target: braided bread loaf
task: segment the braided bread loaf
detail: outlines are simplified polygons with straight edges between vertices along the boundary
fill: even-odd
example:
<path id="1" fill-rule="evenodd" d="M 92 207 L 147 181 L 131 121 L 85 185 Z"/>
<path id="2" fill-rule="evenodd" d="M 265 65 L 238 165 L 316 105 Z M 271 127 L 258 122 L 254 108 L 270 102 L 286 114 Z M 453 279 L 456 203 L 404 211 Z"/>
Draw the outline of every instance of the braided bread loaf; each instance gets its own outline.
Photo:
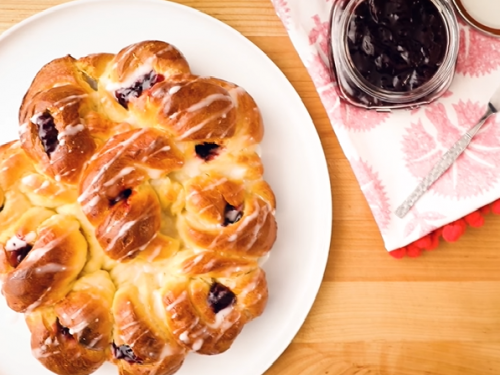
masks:
<path id="1" fill-rule="evenodd" d="M 20 110 L 20 140 L 0 146 L 0 276 L 3 283 L 2 292 L 10 308 L 25 315 L 32 337 L 31 344 L 34 356 L 48 369 L 60 375 L 81 375 L 93 373 L 106 361 L 114 362 L 122 375 L 168 375 L 178 371 L 189 351 L 212 355 L 226 351 L 247 323 L 264 312 L 268 296 L 265 274 L 257 262 L 270 251 L 276 238 L 275 199 L 272 190 L 263 178 L 263 166 L 257 150 L 264 134 L 261 115 L 252 97 L 237 85 L 214 78 L 193 75 L 183 55 L 171 45 L 160 41 L 145 41 L 126 47 L 117 54 L 97 54 L 78 59 L 68 56 L 51 61 L 38 72 L 24 98 Z"/>

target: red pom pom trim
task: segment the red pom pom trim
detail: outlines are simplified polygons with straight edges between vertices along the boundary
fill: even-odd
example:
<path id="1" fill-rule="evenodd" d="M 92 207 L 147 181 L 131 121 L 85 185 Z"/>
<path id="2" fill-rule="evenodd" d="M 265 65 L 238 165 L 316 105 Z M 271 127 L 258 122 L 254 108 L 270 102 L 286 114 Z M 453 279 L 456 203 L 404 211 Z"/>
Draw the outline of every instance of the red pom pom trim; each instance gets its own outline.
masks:
<path id="1" fill-rule="evenodd" d="M 491 206 L 492 212 L 495 214 L 500 215 L 500 200 L 496 200 L 498 201 L 493 202 Z"/>
<path id="2" fill-rule="evenodd" d="M 478 228 L 483 226 L 485 221 L 485 220 L 480 211 L 475 211 L 465 217 L 465 220 L 468 225 L 474 228 Z"/>
<path id="3" fill-rule="evenodd" d="M 424 251 L 431 251 L 436 249 L 439 245 L 441 236 L 446 242 L 453 243 L 459 240 L 462 235 L 466 232 L 468 226 L 474 228 L 478 228 L 484 225 L 485 221 L 484 215 L 488 214 L 491 212 L 497 215 L 500 215 L 500 199 L 491 204 L 483 207 L 459 220 L 446 225 L 421 238 L 405 247 L 392 251 L 389 254 L 397 259 L 401 259 L 407 256 L 413 258 L 419 257 Z"/>
<path id="4" fill-rule="evenodd" d="M 444 240 L 452 243 L 458 241 L 460 238 L 465 232 L 467 227 L 467 223 L 464 219 L 460 219 L 452 223 L 448 224 L 443 227 L 443 233 L 442 235 Z"/>

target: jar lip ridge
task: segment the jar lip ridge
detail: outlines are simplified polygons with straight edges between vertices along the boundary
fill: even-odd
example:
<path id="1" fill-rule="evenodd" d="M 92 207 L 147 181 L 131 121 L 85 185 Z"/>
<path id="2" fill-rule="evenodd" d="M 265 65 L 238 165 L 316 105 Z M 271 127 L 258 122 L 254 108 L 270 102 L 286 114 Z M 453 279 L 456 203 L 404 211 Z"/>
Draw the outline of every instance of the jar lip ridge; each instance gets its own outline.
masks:
<path id="1" fill-rule="evenodd" d="M 425 97 L 437 92 L 442 93 L 450 84 L 454 74 L 459 47 L 459 24 L 451 4 L 446 0 L 429 0 L 435 5 L 441 16 L 446 30 L 447 44 L 443 59 L 441 64 L 430 80 L 413 90 L 407 91 L 391 91 L 380 88 L 367 81 L 359 72 L 352 62 L 348 48 L 348 38 L 347 31 L 356 7 L 365 0 L 346 0 L 335 2 L 332 9 L 330 33 L 338 38 L 330 38 L 330 58 L 337 77 L 339 68 L 355 86 L 366 94 L 374 98 L 399 107 L 406 107 L 414 104 Z M 384 104 L 384 108 L 390 107 Z"/>

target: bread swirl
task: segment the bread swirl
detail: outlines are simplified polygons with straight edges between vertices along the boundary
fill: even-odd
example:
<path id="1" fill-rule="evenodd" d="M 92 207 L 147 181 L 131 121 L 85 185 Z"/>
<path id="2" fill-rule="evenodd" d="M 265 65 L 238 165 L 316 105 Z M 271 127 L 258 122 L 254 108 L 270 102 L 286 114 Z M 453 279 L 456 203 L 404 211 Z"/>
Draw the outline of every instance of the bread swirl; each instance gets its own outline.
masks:
<path id="1" fill-rule="evenodd" d="M 3 294 L 12 309 L 25 314 L 32 337 L 33 354 L 48 369 L 58 374 L 91 374 L 106 361 L 114 363 L 122 375 L 169 375 L 178 371 L 189 351 L 212 356 L 228 350 L 246 324 L 264 312 L 268 297 L 266 277 L 257 260 L 270 252 L 276 238 L 275 199 L 272 189 L 263 179 L 264 171 L 258 149 L 264 130 L 261 115 L 253 98 L 238 85 L 215 78 L 195 75 L 180 51 L 170 44 L 159 41 L 144 41 L 126 47 L 116 54 L 100 53 L 78 59 L 68 56 L 53 60 L 39 71 L 23 99 L 19 113 L 20 140 L 0 147 L 0 274 Z"/>

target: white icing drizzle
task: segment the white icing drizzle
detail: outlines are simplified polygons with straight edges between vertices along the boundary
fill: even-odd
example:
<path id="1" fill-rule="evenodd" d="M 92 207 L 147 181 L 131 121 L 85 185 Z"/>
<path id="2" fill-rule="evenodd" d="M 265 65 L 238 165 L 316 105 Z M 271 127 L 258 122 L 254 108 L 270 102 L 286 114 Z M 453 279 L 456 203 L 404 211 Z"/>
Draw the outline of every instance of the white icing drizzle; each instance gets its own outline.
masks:
<path id="1" fill-rule="evenodd" d="M 54 103 L 54 107 L 58 107 L 57 110 L 52 112 L 52 116 L 58 113 L 63 111 L 67 106 L 72 105 L 78 102 L 79 99 L 82 99 L 88 96 L 87 94 L 82 94 L 80 95 L 71 95 L 64 98 Z M 64 104 L 61 106 L 59 105 Z"/>
<path id="2" fill-rule="evenodd" d="M 229 132 L 235 125 L 235 123 L 232 123 L 231 126 L 227 126 L 225 129 L 225 131 L 218 137 L 221 138 L 225 138 Z M 225 115 L 222 117 L 224 118 L 227 116 Z"/>
<path id="3" fill-rule="evenodd" d="M 34 303 L 29 306 L 28 305 L 27 312 L 30 312 L 40 306 L 44 298 L 47 294 L 49 294 L 52 289 L 52 287 L 48 287 Z"/>
<path id="4" fill-rule="evenodd" d="M 146 60 L 140 65 L 130 74 L 123 81 L 119 82 L 110 82 L 105 86 L 107 91 L 108 91 L 114 95 L 114 92 L 119 89 L 133 86 L 140 78 L 150 73 L 153 69 L 154 57 L 151 57 Z M 126 54 L 121 57 L 125 58 Z"/>
<path id="5" fill-rule="evenodd" d="M 36 123 L 38 119 L 43 113 L 42 112 L 38 112 L 34 114 L 30 119 L 31 123 L 36 124 Z"/>
<path id="6" fill-rule="evenodd" d="M 248 294 L 252 292 L 256 289 L 258 285 L 260 272 L 256 272 L 256 273 L 253 280 L 245 286 L 239 294 L 238 297 L 242 301 Z M 252 304 L 256 303 L 262 299 L 262 295 L 258 292 L 255 296 L 256 300 L 252 300 Z"/>
<path id="7" fill-rule="evenodd" d="M 64 129 L 63 131 L 59 132 L 58 136 L 57 136 L 59 143 L 62 147 L 65 143 L 65 137 L 70 136 L 68 137 L 74 136 L 85 129 L 85 125 L 79 124 L 74 126 L 72 125 L 67 125 Z"/>
<path id="8" fill-rule="evenodd" d="M 146 156 L 141 160 L 146 162 L 147 158 L 151 158 L 155 155 L 162 152 L 166 152 L 171 150 L 171 147 L 167 145 L 167 146 L 162 147 L 162 148 L 157 150 L 151 154 Z"/>
<path id="9" fill-rule="evenodd" d="M 193 105 L 186 109 L 187 112 L 194 112 L 205 108 L 212 104 L 216 101 L 231 101 L 231 98 L 225 95 L 220 93 L 215 93 L 217 94 L 213 94 L 209 95 L 201 100 L 197 103 Z M 227 115 L 227 112 L 222 115 L 222 116 Z"/>
<path id="10" fill-rule="evenodd" d="M 219 117 L 220 117 L 222 112 L 218 112 L 207 118 L 200 123 L 196 125 L 185 131 L 182 135 L 177 138 L 180 140 L 182 140 L 195 133 L 200 130 L 208 124 Z M 233 108 L 231 105 L 226 111 L 225 109 L 225 113 L 230 112 L 228 111 Z"/>
<path id="11" fill-rule="evenodd" d="M 64 266 L 60 264 L 54 263 L 50 263 L 45 265 L 38 267 L 35 268 L 35 273 L 39 274 L 48 273 L 56 273 L 63 272 L 67 270 L 67 267 Z"/>
<path id="12" fill-rule="evenodd" d="M 131 321 L 131 322 L 119 328 L 124 331 L 125 330 L 127 330 L 135 326 L 139 325 L 139 322 L 137 321 Z"/>
<path id="13" fill-rule="evenodd" d="M 242 87 L 238 86 L 228 90 L 228 92 L 232 99 L 235 106 L 236 107 L 238 107 L 238 96 L 241 95 L 245 95 L 246 93 L 246 92 Z"/>
<path id="14" fill-rule="evenodd" d="M 198 255 L 192 260 L 192 264 L 193 268 L 195 266 L 203 260 L 204 260 L 205 256 L 205 253 L 202 253 Z"/>
<path id="15" fill-rule="evenodd" d="M 191 199 L 195 196 L 200 194 L 200 192 L 196 190 L 194 190 L 190 192 L 186 197 L 186 201 L 187 201 Z"/>
<path id="16" fill-rule="evenodd" d="M 92 348 L 103 338 L 103 335 L 100 335 L 96 336 L 91 342 L 90 340 L 89 347 Z"/>
<path id="17" fill-rule="evenodd" d="M 173 302 L 166 306 L 166 311 L 170 311 L 176 307 L 174 306 L 176 306 L 181 303 L 187 299 L 187 292 L 185 291 L 183 291 Z"/>
<path id="18" fill-rule="evenodd" d="M 157 56 L 162 54 L 166 52 L 168 52 L 174 49 L 172 46 L 173 45 L 168 45 L 168 46 L 160 50 L 155 53 Z"/>
<path id="19" fill-rule="evenodd" d="M 189 332 L 186 331 L 182 332 L 180 336 L 179 337 L 179 338 L 183 343 L 188 344 L 189 344 L 190 340 L 188 334 L 188 333 Z"/>
<path id="20" fill-rule="evenodd" d="M 135 170 L 135 168 L 133 167 L 125 167 L 114 177 L 102 185 L 107 187 L 110 186 L 111 186 L 117 181 L 123 177 L 129 174 Z"/>
<path id="21" fill-rule="evenodd" d="M 172 87 L 171 87 L 168 92 L 168 94 L 172 96 L 173 95 L 177 93 L 182 87 L 183 86 L 177 85 Z"/>
<path id="22" fill-rule="evenodd" d="M 132 349 L 135 345 L 137 341 L 138 342 L 140 338 L 150 332 L 149 330 L 142 330 L 142 333 L 137 337 L 136 337 L 134 341 L 132 341 L 132 337 L 136 334 L 136 332 L 140 330 L 140 326 L 137 327 L 137 328 L 131 331 L 125 336 L 126 335 L 121 335 L 122 340 L 129 343 L 129 345 Z"/>
<path id="23" fill-rule="evenodd" d="M 247 172 L 247 169 L 243 167 L 239 166 L 237 167 L 231 168 L 228 172 L 229 177 L 234 180 L 243 180 Z"/>
<path id="24" fill-rule="evenodd" d="M 21 249 L 27 246 L 28 242 L 19 238 L 20 237 L 14 236 L 12 238 L 8 240 L 5 246 L 5 250 L 8 251 L 16 251 Z"/>
<path id="25" fill-rule="evenodd" d="M 95 175 L 90 183 L 78 198 L 78 202 L 82 203 L 92 195 L 97 193 L 99 193 L 99 185 L 98 183 L 103 177 L 106 172 L 114 162 L 120 158 L 127 148 L 129 146 L 133 144 L 140 136 L 146 132 L 146 129 L 142 129 L 136 133 L 126 141 L 122 142 L 111 148 L 107 150 L 103 155 L 116 150 L 115 155 L 106 164 L 102 166 L 98 173 Z M 86 212 L 88 212 L 88 208 L 85 204 L 82 209 Z"/>
<path id="26" fill-rule="evenodd" d="M 60 351 L 47 352 L 48 348 L 45 346 L 43 346 L 39 349 L 33 349 L 32 352 L 33 356 L 38 359 L 49 358 L 47 357 L 61 353 Z"/>
<path id="27" fill-rule="evenodd" d="M 161 253 L 162 247 L 163 246 L 159 245 L 155 247 L 148 258 L 148 261 L 151 262 L 155 260 L 159 255 Z"/>
<path id="28" fill-rule="evenodd" d="M 69 329 L 69 332 L 71 335 L 76 334 L 82 332 L 85 328 L 89 326 L 89 323 L 86 321 L 81 321 L 81 322 L 74 326 Z"/>
<path id="29" fill-rule="evenodd" d="M 161 177 L 161 176 L 165 174 L 165 172 L 164 170 L 149 168 L 142 166 L 142 169 L 145 170 L 148 175 L 151 179 L 157 179 Z"/>
<path id="30" fill-rule="evenodd" d="M 91 301 L 89 301 L 84 304 L 84 305 L 74 312 L 69 316 L 66 314 L 65 313 L 66 318 L 71 320 L 72 321 L 77 320 L 86 308 L 89 306 L 90 302 Z M 77 330 L 75 330 L 75 328 L 72 329 L 76 331 L 76 332 L 80 332 Z"/>
<path id="31" fill-rule="evenodd" d="M 45 180 L 38 188 L 33 190 L 33 194 L 34 192 L 35 194 L 39 192 L 44 189 L 48 188 L 50 186 L 50 182 L 47 180 Z"/>
<path id="32" fill-rule="evenodd" d="M 95 195 L 87 204 L 87 207 L 91 208 L 97 205 L 99 202 L 101 198 L 99 195 Z"/>
<path id="33" fill-rule="evenodd" d="M 267 217 L 271 210 L 269 205 L 265 205 L 263 209 L 262 210 L 262 216 L 261 218 L 257 218 L 257 222 L 253 229 L 252 234 L 252 238 L 247 247 L 249 249 L 254 245 L 257 240 L 262 227 L 265 223 L 267 219 Z M 237 232 L 241 231 L 238 227 Z M 255 207 L 259 207 L 258 203 Z"/>
<path id="34" fill-rule="evenodd" d="M 223 325 L 227 318 L 231 313 L 233 310 L 233 306 L 231 305 L 222 310 L 215 314 L 215 322 L 211 324 L 207 322 L 207 326 L 213 329 L 220 329 Z"/>
<path id="35" fill-rule="evenodd" d="M 69 235 L 69 233 L 65 233 L 64 235 L 60 236 L 49 242 L 44 246 L 40 247 L 37 247 L 30 251 L 27 257 L 28 260 L 33 263 L 38 261 L 39 260 L 44 256 L 51 250 L 56 246 L 66 239 Z M 38 241 L 38 242 L 41 241 L 41 237 Z"/>
<path id="36" fill-rule="evenodd" d="M 25 122 L 19 126 L 18 133 L 19 131 L 19 136 L 22 137 L 29 129 L 30 124 L 29 122 Z"/>
<path id="37" fill-rule="evenodd" d="M 128 57 L 136 47 L 138 43 L 134 43 L 129 46 L 124 50 L 122 52 L 121 58 L 116 60 L 113 66 L 113 70 L 115 70 L 119 62 L 123 60 L 126 60 Z"/>
<path id="38" fill-rule="evenodd" d="M 215 263 L 215 260 L 213 259 L 211 259 L 208 263 L 203 266 L 203 272 L 207 272 L 211 271 Z"/>
<path id="39" fill-rule="evenodd" d="M 128 230 L 134 226 L 139 219 L 131 221 L 130 221 L 124 224 L 120 229 L 118 233 L 108 244 L 106 248 L 106 251 L 110 251 L 116 244 L 116 242 L 126 234 L 127 234 Z M 142 215 L 141 218 L 145 217 L 145 215 Z"/>
<path id="40" fill-rule="evenodd" d="M 213 207 L 214 207 L 214 204 L 209 204 L 207 205 L 198 211 L 199 216 L 200 215 L 204 213 L 204 212 Z"/>
<path id="41" fill-rule="evenodd" d="M 205 192 L 211 190 L 212 190 L 217 187 L 227 182 L 228 181 L 227 178 L 220 178 L 213 183 L 206 186 L 202 191 Z"/>
<path id="42" fill-rule="evenodd" d="M 193 352 L 194 351 L 197 351 L 201 349 L 203 345 L 204 341 L 203 339 L 197 339 L 194 343 L 192 347 Z"/>

